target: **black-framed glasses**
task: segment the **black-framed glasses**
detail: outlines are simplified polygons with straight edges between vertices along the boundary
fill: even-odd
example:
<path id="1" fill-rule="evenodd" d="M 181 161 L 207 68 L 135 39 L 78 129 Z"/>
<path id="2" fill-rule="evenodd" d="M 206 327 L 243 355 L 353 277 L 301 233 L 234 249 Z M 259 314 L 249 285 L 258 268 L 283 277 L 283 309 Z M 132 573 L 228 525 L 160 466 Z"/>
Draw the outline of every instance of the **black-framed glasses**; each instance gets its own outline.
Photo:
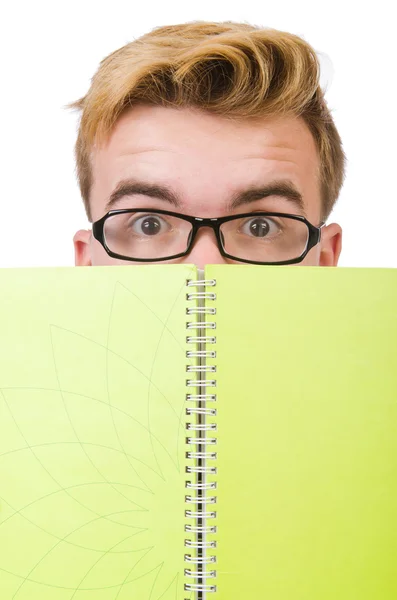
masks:
<path id="1" fill-rule="evenodd" d="M 300 263 L 307 254 L 320 241 L 322 222 L 319 227 L 312 225 L 304 216 L 274 212 L 260 211 L 233 215 L 217 218 L 199 218 L 164 210 L 154 209 L 133 208 L 112 210 L 92 225 L 93 237 L 98 240 L 111 257 L 137 262 L 156 262 L 174 259 L 187 255 L 191 250 L 200 227 L 210 227 L 214 232 L 220 253 L 224 257 L 247 263 L 269 265 L 282 265 Z"/>

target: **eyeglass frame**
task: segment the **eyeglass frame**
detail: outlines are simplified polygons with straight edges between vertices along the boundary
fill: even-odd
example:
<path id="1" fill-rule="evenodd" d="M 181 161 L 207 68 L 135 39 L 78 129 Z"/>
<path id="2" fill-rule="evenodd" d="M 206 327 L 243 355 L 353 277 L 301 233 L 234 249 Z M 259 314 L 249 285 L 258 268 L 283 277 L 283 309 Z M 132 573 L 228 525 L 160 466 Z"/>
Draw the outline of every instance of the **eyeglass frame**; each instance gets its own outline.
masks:
<path id="1" fill-rule="evenodd" d="M 92 232 L 95 239 L 99 241 L 109 256 L 116 258 L 133 262 L 159 262 L 179 258 L 189 254 L 194 244 L 199 229 L 203 227 L 210 227 L 214 232 L 219 252 L 223 257 L 245 263 L 263 265 L 279 265 L 296 264 L 302 261 L 311 249 L 321 241 L 321 229 L 325 224 L 325 222 L 321 222 L 319 227 L 312 224 L 303 216 L 286 213 L 263 211 L 259 211 L 229 215 L 224 217 L 212 218 L 205 218 L 197 217 L 160 209 L 151 209 L 139 207 L 139 208 L 118 209 L 112 210 L 107 213 L 100 219 L 92 223 Z M 305 250 L 299 257 L 285 261 L 273 262 L 265 262 L 242 259 L 229 254 L 224 250 L 220 234 L 220 228 L 223 223 L 241 218 L 253 216 L 264 216 L 287 217 L 305 223 L 309 232 L 308 238 Z M 106 243 L 104 232 L 105 221 L 112 216 L 119 214 L 135 213 L 133 212 L 142 212 L 152 214 L 162 214 L 172 216 L 189 222 L 192 226 L 192 230 L 190 236 L 190 241 L 185 252 L 165 257 L 152 259 L 142 258 L 133 258 L 118 254 L 110 250 Z"/>

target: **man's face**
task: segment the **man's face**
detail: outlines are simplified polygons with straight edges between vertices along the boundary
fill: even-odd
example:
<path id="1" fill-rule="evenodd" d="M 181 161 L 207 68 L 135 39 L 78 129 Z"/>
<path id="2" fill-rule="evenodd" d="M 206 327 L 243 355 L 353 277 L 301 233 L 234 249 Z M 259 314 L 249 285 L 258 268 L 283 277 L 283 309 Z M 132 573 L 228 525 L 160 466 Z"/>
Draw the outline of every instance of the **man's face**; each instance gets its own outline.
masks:
<path id="1" fill-rule="evenodd" d="M 257 211 L 269 211 L 303 215 L 316 227 L 320 222 L 320 206 L 319 159 L 312 135 L 303 120 L 289 117 L 264 119 L 255 123 L 247 121 L 238 123 L 194 109 L 178 109 L 139 105 L 126 112 L 118 121 L 107 143 L 92 152 L 93 183 L 90 199 L 93 222 L 108 212 L 110 198 L 122 183 L 132 180 L 166 187 L 174 193 L 178 206 L 168 200 L 136 193 L 120 197 L 111 205 L 111 209 L 125 208 L 164 209 L 192 216 L 212 218 Z M 321 242 L 311 249 L 300 265 L 336 266 L 341 249 L 342 230 L 338 224 L 330 224 L 322 229 Z M 93 238 L 91 231 L 79 230 L 74 237 L 76 265 L 134 264 L 127 261 L 111 258 L 99 242 Z M 208 228 L 201 228 L 189 255 L 169 262 L 195 263 L 200 269 L 206 264 L 235 262 L 223 257 L 218 250 L 214 232 Z M 250 188 L 261 188 L 278 182 L 294 188 L 303 198 L 303 210 L 282 194 L 252 200 L 231 208 L 232 197 Z"/>

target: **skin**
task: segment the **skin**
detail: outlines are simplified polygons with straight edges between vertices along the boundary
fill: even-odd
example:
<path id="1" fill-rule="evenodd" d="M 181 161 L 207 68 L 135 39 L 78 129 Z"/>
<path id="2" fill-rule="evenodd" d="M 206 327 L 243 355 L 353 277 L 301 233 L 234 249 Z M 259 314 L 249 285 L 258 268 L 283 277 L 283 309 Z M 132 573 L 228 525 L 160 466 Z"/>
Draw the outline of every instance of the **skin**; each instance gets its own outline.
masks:
<path id="1" fill-rule="evenodd" d="M 304 215 L 313 225 L 320 226 L 320 212 L 319 159 L 313 137 L 305 123 L 299 118 L 288 117 L 236 122 L 195 109 L 180 109 L 138 105 L 122 115 L 106 143 L 92 150 L 93 183 L 90 199 L 93 221 L 100 219 L 108 210 L 105 205 L 120 181 L 133 177 L 146 182 L 169 186 L 180 198 L 180 206 L 176 207 L 166 200 L 136 194 L 120 198 L 111 209 L 137 207 L 169 210 L 198 217 L 217 217 L 246 212 L 265 210 Z M 323 227 L 321 240 L 298 265 L 315 266 L 336 266 L 341 252 L 342 229 L 338 224 L 333 223 Z M 289 181 L 301 194 L 304 206 L 302 210 L 280 195 L 261 198 L 232 209 L 228 205 L 236 192 L 284 180 Z M 111 258 L 89 230 L 80 230 L 74 235 L 75 264 L 79 266 L 122 264 L 127 265 L 135 263 Z M 192 263 L 202 268 L 207 264 L 236 262 L 220 256 L 214 233 L 207 227 L 199 231 L 194 245 L 189 255 L 170 262 Z"/>

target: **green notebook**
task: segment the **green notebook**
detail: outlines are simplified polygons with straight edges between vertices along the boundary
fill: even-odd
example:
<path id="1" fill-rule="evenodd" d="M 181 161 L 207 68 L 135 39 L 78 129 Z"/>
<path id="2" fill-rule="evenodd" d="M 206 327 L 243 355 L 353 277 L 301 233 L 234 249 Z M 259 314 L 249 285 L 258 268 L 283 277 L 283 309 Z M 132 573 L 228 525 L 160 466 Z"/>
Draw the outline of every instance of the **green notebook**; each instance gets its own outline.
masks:
<path id="1" fill-rule="evenodd" d="M 207 266 L 203 274 L 188 264 L 84 268 L 2 269 L 0 275 L 0 600 L 397 600 L 397 270 L 305 267 Z"/>

